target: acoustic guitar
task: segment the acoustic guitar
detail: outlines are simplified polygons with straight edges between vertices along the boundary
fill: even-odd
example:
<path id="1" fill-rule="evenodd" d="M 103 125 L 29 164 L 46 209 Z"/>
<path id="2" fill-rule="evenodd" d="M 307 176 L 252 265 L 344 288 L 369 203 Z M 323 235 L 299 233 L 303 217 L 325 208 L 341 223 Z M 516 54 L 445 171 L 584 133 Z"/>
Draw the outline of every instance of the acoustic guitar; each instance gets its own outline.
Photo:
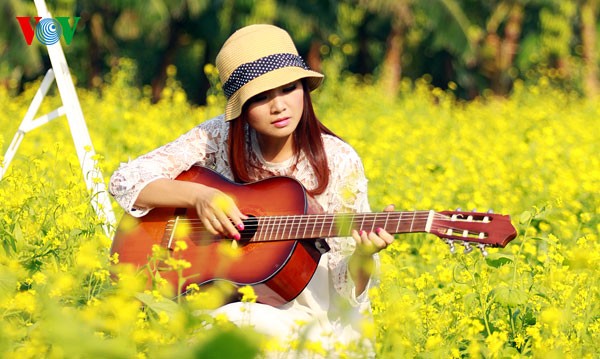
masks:
<path id="1" fill-rule="evenodd" d="M 352 229 L 372 231 L 380 227 L 393 234 L 423 232 L 435 234 L 453 247 L 460 242 L 469 252 L 475 245 L 485 254 L 485 246 L 504 247 L 517 236 L 509 216 L 489 213 L 454 211 L 395 211 L 391 212 L 326 214 L 320 212 L 320 207 L 299 182 L 289 177 L 275 177 L 247 184 L 234 183 L 207 168 L 196 166 L 178 176 L 178 180 L 191 181 L 217 188 L 232 197 L 241 211 L 248 216 L 239 241 L 213 235 L 205 230 L 194 208 L 156 208 L 142 218 L 135 218 L 127 214 L 120 221 L 111 249 L 111 254 L 118 253 L 119 263 L 129 263 L 144 269 L 150 278 L 158 273 L 183 295 L 190 284 L 207 285 L 221 280 L 236 286 L 253 286 L 258 302 L 276 306 L 289 302 L 302 292 L 315 272 L 321 255 L 329 250 L 325 238 L 351 235 Z M 189 262 L 190 267 L 174 270 L 164 259 L 152 266 L 148 265 L 155 245 L 161 248 L 171 257 Z M 222 245 L 237 247 L 237 255 L 224 255 Z M 177 241 L 186 241 L 187 250 L 175 250 Z"/>

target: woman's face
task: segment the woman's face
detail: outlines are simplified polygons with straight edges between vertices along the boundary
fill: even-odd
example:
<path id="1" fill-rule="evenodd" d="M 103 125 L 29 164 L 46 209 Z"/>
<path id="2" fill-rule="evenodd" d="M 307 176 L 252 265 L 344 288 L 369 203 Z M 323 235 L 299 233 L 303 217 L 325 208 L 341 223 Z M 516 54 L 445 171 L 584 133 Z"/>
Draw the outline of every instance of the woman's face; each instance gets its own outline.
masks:
<path id="1" fill-rule="evenodd" d="M 247 115 L 247 120 L 249 124 L 260 136 L 272 139 L 283 139 L 289 137 L 295 130 L 301 118 L 303 112 L 304 96 L 304 92 L 301 80 L 297 81 L 266 91 L 255 96 L 248 100 Z"/>

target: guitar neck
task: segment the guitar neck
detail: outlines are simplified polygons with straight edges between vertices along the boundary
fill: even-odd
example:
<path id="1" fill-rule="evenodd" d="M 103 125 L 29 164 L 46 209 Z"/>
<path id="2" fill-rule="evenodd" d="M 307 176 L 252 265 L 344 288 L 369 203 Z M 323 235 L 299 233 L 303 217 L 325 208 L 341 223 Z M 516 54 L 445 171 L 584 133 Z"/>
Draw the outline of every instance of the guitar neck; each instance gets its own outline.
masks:
<path id="1" fill-rule="evenodd" d="M 308 239 L 313 238 L 324 238 L 350 236 L 353 230 L 359 231 L 364 230 L 368 232 L 381 228 L 392 234 L 405 233 L 426 232 L 430 231 L 435 211 L 406 211 L 400 212 L 356 213 L 273 216 L 255 217 L 252 221 L 257 231 L 250 241 L 255 242 Z"/>

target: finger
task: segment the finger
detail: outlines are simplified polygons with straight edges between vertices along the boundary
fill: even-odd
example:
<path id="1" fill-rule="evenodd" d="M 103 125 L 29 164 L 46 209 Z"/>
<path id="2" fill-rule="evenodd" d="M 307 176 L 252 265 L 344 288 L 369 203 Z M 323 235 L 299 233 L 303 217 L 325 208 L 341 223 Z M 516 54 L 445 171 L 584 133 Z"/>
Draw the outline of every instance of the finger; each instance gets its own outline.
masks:
<path id="1" fill-rule="evenodd" d="M 219 234 L 218 230 L 213 226 L 212 220 L 212 216 L 209 218 L 205 216 L 201 216 L 200 219 L 204 226 L 206 230 L 210 232 L 211 234 L 215 235 Z"/>
<path id="2" fill-rule="evenodd" d="M 394 204 L 391 204 L 387 205 L 384 209 L 384 211 L 389 212 L 393 211 L 395 210 L 395 206 Z"/>
<path id="3" fill-rule="evenodd" d="M 215 216 L 218 221 L 221 228 L 220 231 L 222 233 L 230 238 L 240 239 L 240 235 L 236 228 L 234 226 L 232 222 L 226 214 L 222 212 L 220 212 Z"/>
<path id="4" fill-rule="evenodd" d="M 393 235 L 386 231 L 382 228 L 378 228 L 375 232 L 377 236 L 378 236 L 387 244 L 385 245 L 389 245 L 394 242 L 395 238 Z"/>
<path id="5" fill-rule="evenodd" d="M 369 239 L 370 234 L 366 231 L 363 230 L 359 232 L 361 237 L 361 245 L 363 252 L 367 252 L 371 255 L 374 251 L 375 247 L 373 242 Z"/>
<path id="6" fill-rule="evenodd" d="M 244 215 L 239 209 L 238 207 L 234 205 L 227 213 L 232 223 L 232 225 L 238 230 L 235 232 L 244 230 L 244 225 L 243 221 L 249 218 L 247 217 L 249 216 Z"/>
<path id="7" fill-rule="evenodd" d="M 243 220 L 249 218 L 241 212 L 231 197 L 224 193 L 220 192 L 215 195 L 212 203 L 216 214 L 222 227 L 222 233 L 228 233 L 232 238 L 239 239 L 240 237 L 238 230 L 244 230 Z"/>
<path id="8" fill-rule="evenodd" d="M 387 247 L 387 243 L 376 233 L 371 231 L 368 235 L 368 239 L 372 245 L 378 249 L 383 249 Z"/>
<path id="9" fill-rule="evenodd" d="M 352 232 L 352 236 L 354 239 L 357 245 L 361 244 L 362 242 L 362 240 L 358 231 L 357 230 L 353 230 Z"/>
<path id="10" fill-rule="evenodd" d="M 364 244 L 369 242 L 368 235 L 366 231 L 362 230 L 354 230 L 353 232 L 353 236 L 358 244 L 360 245 L 364 245 Z"/>

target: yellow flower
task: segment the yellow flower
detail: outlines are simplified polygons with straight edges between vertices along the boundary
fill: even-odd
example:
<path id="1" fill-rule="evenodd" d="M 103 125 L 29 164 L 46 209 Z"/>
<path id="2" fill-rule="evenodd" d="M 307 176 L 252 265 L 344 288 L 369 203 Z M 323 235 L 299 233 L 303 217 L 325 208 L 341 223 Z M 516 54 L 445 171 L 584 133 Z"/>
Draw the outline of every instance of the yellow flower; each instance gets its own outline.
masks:
<path id="1" fill-rule="evenodd" d="M 434 334 L 436 335 L 429 335 L 426 341 L 425 348 L 426 350 L 431 351 L 438 349 L 441 344 L 442 344 L 444 340 L 443 339 L 439 334 Z"/>
<path id="2" fill-rule="evenodd" d="M 238 290 L 239 293 L 243 295 L 241 301 L 244 302 L 256 302 L 257 298 L 257 297 L 254 291 L 253 287 L 246 285 L 247 286 L 240 287 Z"/>
<path id="3" fill-rule="evenodd" d="M 162 311 L 158 313 L 158 319 L 160 324 L 164 324 L 168 323 L 170 319 L 169 315 L 168 315 L 163 311 Z"/>
<path id="4" fill-rule="evenodd" d="M 14 300 L 12 302 L 12 308 L 26 312 L 32 314 L 36 312 L 38 308 L 38 303 L 36 293 L 34 290 L 25 291 L 19 292 L 14 296 Z"/>
<path id="5" fill-rule="evenodd" d="M 32 277 L 32 279 L 34 283 L 42 285 L 45 284 L 47 280 L 47 276 L 43 273 L 39 272 L 36 272 Z"/>
<path id="6" fill-rule="evenodd" d="M 174 250 L 175 252 L 184 251 L 188 248 L 188 246 L 186 242 L 181 240 L 177 240 L 176 242 L 175 240 L 175 246 Z"/>
<path id="7" fill-rule="evenodd" d="M 495 331 L 484 340 L 490 353 L 491 357 L 497 357 L 501 350 L 504 346 L 507 340 L 508 336 L 507 332 L 503 332 Z"/>
<path id="8" fill-rule="evenodd" d="M 171 269 L 176 271 L 186 269 L 191 267 L 191 263 L 189 261 L 182 259 L 176 259 L 173 257 L 168 257 L 164 262 L 165 264 L 171 268 Z"/>

